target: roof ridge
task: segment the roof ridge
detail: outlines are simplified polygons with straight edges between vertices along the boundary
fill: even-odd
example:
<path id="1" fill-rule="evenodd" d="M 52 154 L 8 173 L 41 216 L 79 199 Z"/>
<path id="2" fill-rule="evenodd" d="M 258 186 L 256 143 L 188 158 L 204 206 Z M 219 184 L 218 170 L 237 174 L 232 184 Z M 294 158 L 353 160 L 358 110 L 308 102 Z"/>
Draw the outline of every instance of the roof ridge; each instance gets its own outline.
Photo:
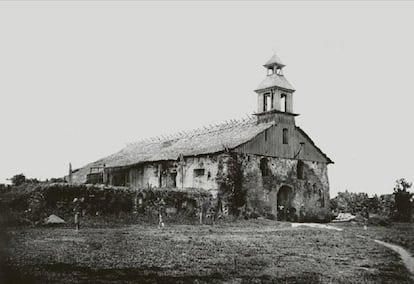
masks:
<path id="1" fill-rule="evenodd" d="M 175 133 L 164 135 L 155 136 L 141 139 L 137 141 L 126 143 L 126 147 L 132 147 L 144 144 L 148 145 L 152 144 L 176 141 L 182 139 L 191 138 L 211 133 L 219 132 L 225 130 L 237 127 L 243 125 L 248 125 L 257 122 L 257 118 L 252 115 L 247 115 L 243 118 L 227 120 L 221 123 L 205 125 L 201 127 L 194 129 L 186 131 L 179 131 Z"/>

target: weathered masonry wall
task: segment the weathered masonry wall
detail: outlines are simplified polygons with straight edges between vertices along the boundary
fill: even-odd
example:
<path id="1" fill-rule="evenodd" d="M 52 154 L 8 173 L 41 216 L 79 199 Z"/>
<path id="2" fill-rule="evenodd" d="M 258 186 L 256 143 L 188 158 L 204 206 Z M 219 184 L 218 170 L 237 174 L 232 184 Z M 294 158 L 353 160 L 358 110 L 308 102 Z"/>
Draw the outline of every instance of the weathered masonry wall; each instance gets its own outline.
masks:
<path id="1" fill-rule="evenodd" d="M 301 210 L 307 212 L 329 208 L 329 187 L 327 169 L 327 164 L 323 162 L 280 158 L 249 154 L 237 154 L 243 175 L 242 182 L 242 190 L 246 191 L 247 208 L 263 215 L 270 214 L 277 216 L 281 214 L 280 207 L 282 206 L 299 216 Z M 217 197 L 218 189 L 217 178 L 218 174 L 227 172 L 229 154 L 218 154 L 195 157 L 187 157 L 178 161 L 161 161 L 137 165 L 126 169 L 112 169 L 108 174 L 109 185 L 125 185 L 136 190 L 151 187 L 199 188 L 210 191 L 213 196 Z"/>
<path id="2" fill-rule="evenodd" d="M 160 161 L 136 165 L 125 169 L 106 169 L 109 184 L 114 185 L 121 185 L 128 186 L 136 190 L 144 188 L 155 187 L 198 188 L 208 190 L 215 196 L 217 195 L 218 187 L 216 179 L 219 168 L 219 163 L 225 167 L 221 170 L 226 170 L 226 161 L 228 156 L 224 154 L 214 154 L 205 156 L 191 157 L 186 157 L 182 160 L 176 161 Z"/>
<path id="3" fill-rule="evenodd" d="M 129 169 L 129 181 L 128 186 L 134 189 L 144 188 L 151 187 L 174 187 L 176 180 L 176 175 L 175 166 L 174 162 L 170 161 L 159 161 L 161 162 L 143 164 Z"/>
<path id="4" fill-rule="evenodd" d="M 247 205 L 252 211 L 256 211 L 262 214 L 268 213 L 274 215 L 278 215 L 278 205 L 288 206 L 293 208 L 298 216 L 301 209 L 310 212 L 316 208 L 329 208 L 329 187 L 327 171 L 327 167 L 325 163 L 287 159 L 267 157 L 255 155 L 243 154 L 239 156 L 242 162 L 243 172 L 243 186 L 247 193 Z M 290 199 L 286 204 L 278 200 L 278 193 L 282 187 L 290 189 Z M 298 163 L 303 163 L 299 167 Z M 298 168 L 301 173 L 298 174 Z"/>
<path id="5" fill-rule="evenodd" d="M 215 196 L 217 195 L 218 185 L 216 179 L 219 169 L 219 163 L 224 164 L 225 165 L 228 157 L 224 153 L 219 155 L 214 155 L 194 157 L 189 157 L 184 159 L 184 165 L 180 165 L 177 170 L 178 174 L 177 176 L 178 180 L 177 183 L 177 187 L 184 187 L 182 188 L 194 187 L 203 189 L 208 190 Z"/>

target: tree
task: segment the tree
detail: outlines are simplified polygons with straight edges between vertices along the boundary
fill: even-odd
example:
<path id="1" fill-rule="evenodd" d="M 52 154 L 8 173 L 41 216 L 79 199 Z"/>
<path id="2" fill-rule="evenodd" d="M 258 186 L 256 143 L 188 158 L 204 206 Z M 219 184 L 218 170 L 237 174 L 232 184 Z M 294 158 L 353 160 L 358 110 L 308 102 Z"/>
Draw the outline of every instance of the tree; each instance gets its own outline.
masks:
<path id="1" fill-rule="evenodd" d="M 375 194 L 373 197 L 369 198 L 367 204 L 368 204 L 368 208 L 369 212 L 377 214 L 379 214 L 381 210 L 380 205 L 380 198 Z"/>
<path id="2" fill-rule="evenodd" d="M 395 185 L 393 194 L 395 199 L 393 216 L 396 221 L 409 222 L 411 221 L 411 209 L 412 211 L 411 198 L 413 197 L 413 193 L 409 192 L 408 189 L 412 187 L 412 183 L 407 181 L 403 178 L 397 180 Z"/>
<path id="3" fill-rule="evenodd" d="M 367 193 L 355 193 L 346 191 L 344 192 L 339 192 L 335 198 L 331 200 L 331 210 L 342 212 L 349 212 L 347 213 L 357 214 L 363 211 L 367 206 L 368 208 L 370 200 L 368 197 Z"/>
<path id="4" fill-rule="evenodd" d="M 22 173 L 20 174 L 14 175 L 11 179 L 12 185 L 14 186 L 18 186 L 24 183 L 25 183 L 26 179 L 25 175 Z"/>

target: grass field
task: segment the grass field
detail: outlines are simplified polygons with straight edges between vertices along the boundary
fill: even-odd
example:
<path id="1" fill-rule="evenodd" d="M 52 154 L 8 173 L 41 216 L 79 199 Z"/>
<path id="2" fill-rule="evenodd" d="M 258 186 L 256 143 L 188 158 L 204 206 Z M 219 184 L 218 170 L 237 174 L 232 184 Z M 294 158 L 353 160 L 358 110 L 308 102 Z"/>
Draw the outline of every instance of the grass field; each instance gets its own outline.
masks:
<path id="1" fill-rule="evenodd" d="M 396 225 L 388 228 L 380 227 L 369 227 L 368 231 L 363 231 L 360 225 L 343 225 L 344 232 L 303 227 L 293 228 L 287 223 L 263 220 L 256 220 L 209 226 L 174 225 L 159 229 L 154 226 L 135 225 L 113 228 L 85 228 L 77 232 L 70 228 L 28 228 L 11 230 L 8 234 L 8 240 L 4 240 L 6 263 L 3 279 L 11 283 L 204 283 L 401 283 L 412 283 L 409 273 L 395 253 L 368 239 L 358 238 L 356 234 L 389 241 L 395 236 L 413 252 L 414 224 Z"/>
<path id="2" fill-rule="evenodd" d="M 400 223 L 395 223 L 391 226 L 384 227 L 382 226 L 369 226 L 367 231 L 361 231 L 360 226 L 356 226 L 351 224 L 344 223 L 337 225 L 341 227 L 345 230 L 353 232 L 360 235 L 375 239 L 381 240 L 387 242 L 393 243 L 401 246 L 407 249 L 414 257 L 414 224 Z"/>

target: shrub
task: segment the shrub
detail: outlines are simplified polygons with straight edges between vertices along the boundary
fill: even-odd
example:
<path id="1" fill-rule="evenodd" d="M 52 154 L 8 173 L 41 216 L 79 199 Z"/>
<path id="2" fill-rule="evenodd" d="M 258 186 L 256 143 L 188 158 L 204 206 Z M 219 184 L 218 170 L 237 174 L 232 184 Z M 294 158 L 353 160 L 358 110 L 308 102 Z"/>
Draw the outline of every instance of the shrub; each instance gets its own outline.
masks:
<path id="1" fill-rule="evenodd" d="M 391 221 L 390 218 L 382 216 L 373 216 L 368 219 L 368 223 L 369 225 L 380 226 L 387 226 L 391 225 Z"/>
<path id="2" fill-rule="evenodd" d="M 21 174 L 14 175 L 11 179 L 12 185 L 14 186 L 18 186 L 23 184 L 24 182 L 25 184 L 26 179 L 25 175 L 21 173 Z"/>
<path id="3" fill-rule="evenodd" d="M 262 216 L 258 213 L 256 212 L 255 212 L 251 212 L 248 217 L 253 219 L 257 219 L 258 218 Z"/>
<path id="4" fill-rule="evenodd" d="M 330 222 L 333 218 L 333 216 L 330 210 L 326 208 L 307 208 L 309 209 L 305 209 L 304 216 L 304 222 L 308 222 L 325 223 Z"/>

